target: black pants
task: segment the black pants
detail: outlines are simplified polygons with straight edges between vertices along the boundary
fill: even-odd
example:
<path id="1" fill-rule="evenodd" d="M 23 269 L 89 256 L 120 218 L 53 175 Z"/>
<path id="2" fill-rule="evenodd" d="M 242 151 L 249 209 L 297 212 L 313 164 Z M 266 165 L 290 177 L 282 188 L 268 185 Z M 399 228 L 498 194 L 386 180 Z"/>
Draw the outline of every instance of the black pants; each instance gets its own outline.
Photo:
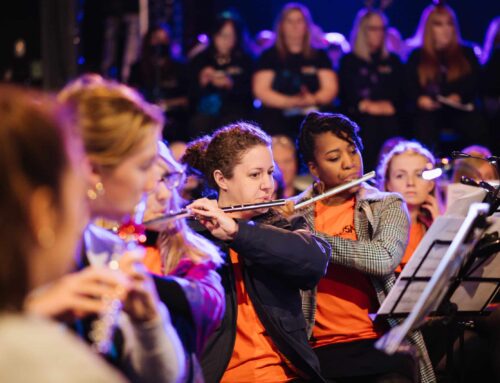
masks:
<path id="1" fill-rule="evenodd" d="M 315 352 L 320 362 L 321 372 L 327 381 L 341 383 L 403 383 L 418 382 L 418 373 L 416 361 L 412 355 L 399 353 L 392 355 L 388 355 L 374 348 L 375 339 L 370 339 L 344 343 L 334 344 L 314 349 Z"/>

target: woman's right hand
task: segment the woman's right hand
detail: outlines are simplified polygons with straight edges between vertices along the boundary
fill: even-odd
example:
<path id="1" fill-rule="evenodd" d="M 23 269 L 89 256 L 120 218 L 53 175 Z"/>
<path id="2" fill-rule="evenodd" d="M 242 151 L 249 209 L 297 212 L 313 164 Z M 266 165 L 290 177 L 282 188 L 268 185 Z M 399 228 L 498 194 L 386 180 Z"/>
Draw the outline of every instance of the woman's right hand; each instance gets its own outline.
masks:
<path id="1" fill-rule="evenodd" d="M 440 104 L 432 99 L 432 98 L 428 96 L 423 95 L 418 98 L 417 103 L 418 107 L 427 111 L 432 111 L 436 110 L 440 108 Z"/>
<path id="2" fill-rule="evenodd" d="M 219 208 L 216 200 L 210 200 L 206 198 L 202 198 L 195 201 L 186 207 L 194 214 L 194 215 L 197 220 L 210 231 L 213 236 L 222 240 L 230 240 L 234 239 L 238 231 L 238 225 L 236 221 Z"/>
<path id="3" fill-rule="evenodd" d="M 214 68 L 210 66 L 207 66 L 200 71 L 199 76 L 199 81 L 201 86 L 204 87 L 208 85 L 212 80 L 215 72 Z"/>
<path id="4" fill-rule="evenodd" d="M 123 273 L 105 268 L 90 266 L 83 270 L 63 276 L 58 280 L 49 285 L 41 287 L 30 294 L 25 303 L 25 308 L 28 312 L 39 315 L 69 322 L 90 315 L 98 315 L 107 309 L 104 297 L 117 297 L 124 300 L 128 292 L 129 286 L 129 280 Z"/>

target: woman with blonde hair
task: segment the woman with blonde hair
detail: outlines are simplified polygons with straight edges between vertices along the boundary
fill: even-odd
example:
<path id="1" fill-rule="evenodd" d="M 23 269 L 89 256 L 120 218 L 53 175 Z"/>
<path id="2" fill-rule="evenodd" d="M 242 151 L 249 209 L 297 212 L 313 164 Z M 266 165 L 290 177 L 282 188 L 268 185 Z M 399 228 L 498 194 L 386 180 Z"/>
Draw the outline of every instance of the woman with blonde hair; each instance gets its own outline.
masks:
<path id="1" fill-rule="evenodd" d="M 461 147 L 472 141 L 482 144 L 486 139 L 486 133 L 475 104 L 479 88 L 479 63 L 472 49 L 462 43 L 457 20 L 454 11 L 448 6 L 441 3 L 429 5 L 423 12 L 420 23 L 414 40 L 419 43 L 408 59 L 407 67 L 408 77 L 407 82 L 409 97 L 415 111 L 415 137 L 434 150 L 437 142 L 439 150 L 447 151 Z M 453 143 L 444 145 L 446 135 L 446 141 Z"/>
<path id="2" fill-rule="evenodd" d="M 152 382 L 176 382 L 184 375 L 184 355 L 180 341 L 171 323 L 169 312 L 160 301 L 153 280 L 145 271 L 141 263 L 142 253 L 139 249 L 130 250 L 130 244 L 92 222 L 84 230 L 79 266 L 82 270 L 41 291 L 31 299 L 32 310 L 54 317 L 68 317 L 83 336 L 98 344 L 110 344 L 101 352 L 133 381 Z M 130 88 L 104 79 L 96 74 L 79 78 L 65 87 L 59 95 L 59 99 L 75 109 L 75 120 L 83 139 L 84 149 L 90 166 L 88 180 L 91 187 L 86 190 L 91 220 L 103 218 L 120 222 L 129 220 L 137 204 L 154 185 L 152 168 L 157 156 L 157 143 L 163 124 L 162 114 L 157 108 L 145 102 L 140 95 Z M 87 265 L 91 268 L 113 265 L 126 273 L 131 282 L 130 293 L 122 303 L 123 309 L 119 311 L 116 318 L 110 317 L 110 302 L 103 312 L 88 310 L 94 301 L 101 302 L 105 297 L 99 294 L 85 293 Z M 106 321 L 117 321 L 117 332 L 108 339 L 99 339 L 100 330 Z M 48 305 L 50 296 L 60 296 L 57 305 Z M 100 315 L 95 321 L 94 313 Z"/>
<path id="3" fill-rule="evenodd" d="M 185 218 L 166 221 L 160 225 L 145 225 L 152 230 L 146 230 L 148 247 L 144 262 L 149 271 L 164 277 L 161 289 L 164 301 L 172 315 L 173 321 L 186 351 L 188 369 L 184 382 L 199 382 L 202 378 L 199 360 L 206 341 L 220 323 L 224 312 L 224 290 L 215 269 L 223 262 L 218 248 L 209 241 L 193 232 L 187 224 Z M 183 202 L 179 191 L 185 180 L 184 167 L 174 160 L 170 151 L 164 143 L 159 142 L 159 157 L 154 166 L 157 183 L 155 187 L 148 195 L 144 217 L 145 222 L 151 222 L 169 212 L 179 211 Z"/>
<path id="4" fill-rule="evenodd" d="M 427 180 L 422 177 L 423 172 L 434 167 L 435 159 L 432 153 L 418 142 L 405 141 L 398 144 L 387 154 L 383 158 L 378 168 L 379 188 L 386 191 L 399 193 L 406 203 L 410 214 L 410 224 L 409 241 L 399 267 L 395 270 L 399 273 L 409 260 L 411 256 L 435 218 L 440 215 L 440 207 L 437 199 L 434 195 L 435 181 Z"/>
<path id="5" fill-rule="evenodd" d="M 262 102 L 262 106 L 260 119 L 266 132 L 270 134 L 286 134 L 294 138 L 297 134 L 300 121 L 308 109 L 328 108 L 337 94 L 337 78 L 332 68 L 332 64 L 326 52 L 314 46 L 312 37 L 313 23 L 309 10 L 303 5 L 298 3 L 288 3 L 283 8 L 276 21 L 276 42 L 272 47 L 263 52 L 258 61 L 257 67 L 253 80 L 253 95 Z"/>
<path id="6" fill-rule="evenodd" d="M 398 134 L 399 126 L 398 114 L 401 108 L 403 76 L 403 68 L 400 58 L 395 54 L 388 51 L 387 44 L 387 35 L 388 21 L 386 16 L 380 9 L 363 8 L 357 14 L 351 34 L 351 41 L 352 51 L 341 59 L 339 75 L 341 106 L 344 112 L 357 122 L 362 128 L 361 135 L 364 141 L 371 144 L 366 146 L 364 156 L 365 163 L 368 168 L 375 168 L 377 154 L 384 141 Z"/>

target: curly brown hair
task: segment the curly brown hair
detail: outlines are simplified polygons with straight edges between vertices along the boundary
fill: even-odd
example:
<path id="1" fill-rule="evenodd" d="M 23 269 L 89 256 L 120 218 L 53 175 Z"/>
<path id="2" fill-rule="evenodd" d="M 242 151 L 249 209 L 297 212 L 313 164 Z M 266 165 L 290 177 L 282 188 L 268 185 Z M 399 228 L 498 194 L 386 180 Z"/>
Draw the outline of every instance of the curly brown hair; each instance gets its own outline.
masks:
<path id="1" fill-rule="evenodd" d="M 225 126 L 217 130 L 210 136 L 205 136 L 188 144 L 187 150 L 181 161 L 191 167 L 198 170 L 204 175 L 206 180 L 211 187 L 218 190 L 218 187 L 213 176 L 215 170 L 220 170 L 226 178 L 231 179 L 233 176 L 234 167 L 239 164 L 244 153 L 250 149 L 258 145 L 271 146 L 271 137 L 266 134 L 263 130 L 254 124 L 249 122 L 240 121 Z"/>

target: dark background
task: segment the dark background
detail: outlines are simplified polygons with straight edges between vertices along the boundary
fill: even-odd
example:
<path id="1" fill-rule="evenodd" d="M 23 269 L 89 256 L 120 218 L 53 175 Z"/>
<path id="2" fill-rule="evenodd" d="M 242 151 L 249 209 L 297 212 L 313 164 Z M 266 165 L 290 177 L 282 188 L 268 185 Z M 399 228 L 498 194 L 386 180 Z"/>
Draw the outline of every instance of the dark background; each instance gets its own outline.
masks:
<path id="1" fill-rule="evenodd" d="M 77 44 L 77 56 L 81 57 L 84 46 L 87 66 L 80 66 L 80 70 L 93 69 L 100 57 L 101 47 L 100 35 L 102 30 L 102 19 L 94 11 L 95 5 L 108 0 L 15 0 L 3 2 L 0 17 L 0 74 L 12 62 L 13 42 L 22 37 L 27 43 L 27 61 L 42 60 L 42 35 L 48 36 L 47 25 L 42 27 L 41 18 L 42 8 L 50 8 L 50 15 L 54 15 L 58 9 L 67 8 L 71 2 L 71 9 L 86 9 L 88 12 L 75 12 L 74 22 L 68 19 L 63 10 L 58 17 L 57 29 L 49 31 L 60 39 L 67 39 L 65 47 L 69 46 L 68 42 L 83 37 Z M 181 10 L 181 27 L 183 31 L 183 38 L 187 46 L 193 43 L 195 36 L 199 33 L 207 32 L 216 13 L 228 8 L 232 8 L 240 12 L 252 36 L 262 29 L 272 29 L 276 15 L 287 1 L 278 0 L 162 0 L 175 5 Z M 457 0 L 448 2 L 456 11 L 461 29 L 463 39 L 482 45 L 489 22 L 496 16 L 500 15 L 500 0 Z M 365 2 L 357 0 L 309 0 L 301 2 L 310 8 L 314 21 L 326 32 L 340 32 L 348 36 L 356 13 Z M 419 0 L 394 0 L 386 12 L 392 25 L 399 29 L 404 39 L 414 35 L 422 11 L 430 2 Z M 48 56 L 61 53 L 55 38 L 53 45 L 55 51 Z M 85 25 L 87 32 L 79 36 L 77 27 Z M 51 21 L 49 27 L 55 27 Z M 54 39 L 50 37 L 49 44 Z"/>

